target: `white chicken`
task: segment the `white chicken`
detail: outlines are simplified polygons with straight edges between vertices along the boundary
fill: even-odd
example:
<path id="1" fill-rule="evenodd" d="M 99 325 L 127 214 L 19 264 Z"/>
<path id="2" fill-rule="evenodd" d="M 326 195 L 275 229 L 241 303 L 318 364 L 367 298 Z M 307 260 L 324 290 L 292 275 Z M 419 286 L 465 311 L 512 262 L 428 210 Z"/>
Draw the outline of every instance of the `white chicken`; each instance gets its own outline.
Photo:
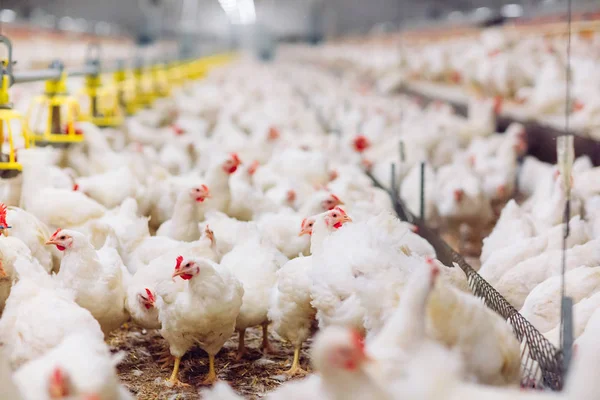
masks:
<path id="1" fill-rule="evenodd" d="M 101 341 L 104 336 L 99 325 L 90 312 L 76 304 L 74 300 L 74 293 L 67 289 L 62 288 L 40 267 L 20 260 L 15 266 L 20 280 L 15 284 L 7 301 L 0 323 L 0 339 L 4 345 L 11 363 L 13 367 L 17 367 L 44 354 L 62 342 L 67 335 L 79 332 L 96 338 Z"/>
<path id="2" fill-rule="evenodd" d="M 0 225 L 5 227 L 10 225 L 10 236 L 20 239 L 31 251 L 32 254 L 49 273 L 55 266 L 55 255 L 53 251 L 45 246 L 45 242 L 50 233 L 46 225 L 36 218 L 33 214 L 29 213 L 22 209 L 15 207 L 9 207 L 7 212 L 0 203 Z M 58 267 L 58 262 L 56 262 L 56 267 Z"/>
<path id="3" fill-rule="evenodd" d="M 80 333 L 76 333 L 65 337 L 61 343 L 40 357 L 22 366 L 15 372 L 14 377 L 16 383 L 25 400 L 51 400 L 59 398 L 76 398 L 86 400 L 96 399 L 105 400 L 133 400 L 133 396 L 119 382 L 115 368 L 120 356 L 113 356 L 105 343 L 96 337 Z"/>
<path id="4" fill-rule="evenodd" d="M 273 330 L 282 338 L 294 346 L 294 354 L 291 368 L 285 373 L 292 375 L 304 373 L 300 365 L 300 352 L 302 345 L 310 335 L 314 328 L 316 311 L 311 305 L 310 289 L 312 282 L 310 278 L 310 271 L 312 267 L 312 257 L 304 257 L 300 256 L 287 262 L 277 273 L 277 282 L 272 291 L 268 313 L 268 318 L 273 324 Z"/>
<path id="5" fill-rule="evenodd" d="M 179 277 L 186 282 L 166 281 L 157 288 L 157 305 L 162 335 L 167 341 L 175 361 L 173 372 L 169 381 L 173 384 L 179 383 L 178 375 L 181 358 L 195 343 L 209 354 L 209 371 L 204 383 L 209 384 L 214 383 L 217 378 L 214 362 L 215 356 L 234 331 L 237 317 L 240 311 L 244 290 L 242 284 L 225 269 L 206 259 L 185 259 L 179 256 L 172 277 Z"/>
<path id="6" fill-rule="evenodd" d="M 262 347 L 264 352 L 270 351 L 267 332 L 268 321 L 267 317 L 270 293 L 276 282 L 277 271 L 289 260 L 282 254 L 268 241 L 260 237 L 257 228 L 254 228 L 242 243 L 237 244 L 234 248 L 221 259 L 220 268 L 226 269 L 242 283 L 244 290 L 242 306 L 236 321 L 236 330 L 239 334 L 238 360 L 242 358 L 246 351 L 244 340 L 246 329 L 255 326 L 262 325 L 263 333 Z"/>
<path id="7" fill-rule="evenodd" d="M 520 376 L 520 365 L 521 355 L 519 342 L 514 335 L 512 327 L 499 315 L 490 309 L 479 299 L 456 289 L 438 279 L 436 287 L 430 298 L 427 310 L 427 330 L 428 336 L 450 348 L 454 348 L 463 356 L 465 363 L 465 373 L 480 383 L 497 386 L 518 384 Z"/>
<path id="8" fill-rule="evenodd" d="M 196 211 L 196 204 L 204 202 L 210 195 L 209 188 L 205 185 L 199 185 L 186 190 L 182 190 L 178 195 L 174 210 L 172 215 L 172 219 L 165 221 L 159 228 L 156 234 L 158 236 L 166 236 L 172 239 L 182 241 L 189 242 L 200 239 L 200 229 L 198 223 Z"/>
<path id="9" fill-rule="evenodd" d="M 520 313 L 541 332 L 546 332 L 550 330 L 560 322 L 560 307 L 559 303 L 562 286 L 562 276 L 552 276 L 536 286 L 526 298 L 522 307 Z M 585 298 L 589 297 L 600 290 L 600 268 L 596 267 L 591 267 L 584 266 L 568 271 L 565 275 L 566 291 L 567 295 L 573 299 L 574 304 Z"/>
<path id="10" fill-rule="evenodd" d="M 120 327 L 128 317 L 125 308 L 125 293 L 128 274 L 117 253 L 117 259 L 113 258 L 108 259 L 101 256 L 102 250 L 96 251 L 88 240 L 83 234 L 70 230 L 64 230 L 58 229 L 47 241 L 47 245 L 55 245 L 57 249 L 64 252 L 60 270 L 55 278 L 65 287 L 75 291 L 75 301 L 81 306 L 89 310 L 98 321 L 105 334 Z M 110 246 L 108 240 L 106 245 Z"/>
<path id="11" fill-rule="evenodd" d="M 512 305 L 518 309 L 522 307 L 527 295 L 539 284 L 551 276 L 558 275 L 561 270 L 561 258 L 562 250 L 556 249 L 544 253 L 519 263 L 506 271 L 499 280 L 495 287 Z M 567 249 L 566 256 L 566 271 L 582 266 L 593 266 L 600 265 L 600 255 L 596 250 L 598 243 L 598 239 Z"/>
<path id="12" fill-rule="evenodd" d="M 39 149 L 28 149 L 19 153 L 19 159 L 23 166 L 23 185 L 21 201 L 21 207 L 34 215 L 43 222 L 52 227 L 62 226 L 67 227 L 81 225 L 88 220 L 101 217 L 106 211 L 105 207 L 79 192 L 65 189 L 57 189 L 50 187 L 45 177 L 45 162 L 39 159 L 45 156 Z"/>
<path id="13" fill-rule="evenodd" d="M 105 207 L 110 209 L 118 206 L 128 197 L 134 197 L 137 191 L 138 181 L 128 166 L 112 169 L 102 174 L 93 175 L 85 177 L 80 177 L 76 179 L 76 186 L 77 190 L 85 194 Z"/>
<path id="14" fill-rule="evenodd" d="M 287 383 L 267 394 L 266 399 L 271 400 L 299 400 L 303 399 L 338 400 L 344 399 L 353 400 L 365 399 L 382 400 L 390 400 L 394 399 L 393 395 L 369 375 L 368 369 L 370 360 L 365 350 L 363 341 L 361 336 L 355 332 L 341 327 L 329 327 L 317 335 L 311 350 L 311 360 L 317 374 L 304 379 Z M 213 389 L 202 391 L 202 397 L 208 400 L 238 400 L 243 398 L 234 393 L 225 383 L 219 383 Z"/>

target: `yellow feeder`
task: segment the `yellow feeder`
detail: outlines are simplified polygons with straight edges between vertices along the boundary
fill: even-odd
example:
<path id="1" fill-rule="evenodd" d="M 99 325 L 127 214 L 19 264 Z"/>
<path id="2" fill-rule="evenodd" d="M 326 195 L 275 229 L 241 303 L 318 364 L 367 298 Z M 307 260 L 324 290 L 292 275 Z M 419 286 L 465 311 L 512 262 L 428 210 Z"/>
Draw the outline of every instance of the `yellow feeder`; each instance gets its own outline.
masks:
<path id="1" fill-rule="evenodd" d="M 26 121 L 24 117 L 17 111 L 13 110 L 10 102 L 8 90 L 11 84 L 12 76 L 12 46 L 9 39 L 0 35 L 0 42 L 6 45 L 8 52 L 8 59 L 0 61 L 0 169 L 0 178 L 8 179 L 17 176 L 22 170 L 22 166 L 17 160 L 17 156 L 16 152 L 17 148 L 29 148 L 31 143 Z"/>
<path id="2" fill-rule="evenodd" d="M 148 107 L 155 101 L 155 97 L 152 80 L 148 73 L 149 72 L 140 65 L 134 67 L 133 74 L 135 82 L 135 100 L 137 104 L 138 108 Z"/>
<path id="3" fill-rule="evenodd" d="M 115 127 L 120 126 L 123 122 L 123 117 L 119 101 L 119 95 L 117 87 L 103 87 L 100 73 L 99 50 L 99 46 L 93 47 L 98 49 L 98 56 L 95 58 L 89 58 L 86 62 L 87 66 L 91 72 L 86 74 L 84 88 L 79 92 L 77 97 L 80 105 L 80 112 L 79 119 L 83 121 L 89 121 L 100 127 Z"/>
<path id="4" fill-rule="evenodd" d="M 168 67 L 167 73 L 169 85 L 172 87 L 179 86 L 182 84 L 185 79 L 182 63 L 172 62 Z"/>
<path id="5" fill-rule="evenodd" d="M 79 129 L 75 129 L 74 125 L 79 114 L 79 107 L 75 98 L 67 94 L 66 83 L 67 75 L 60 62 L 55 62 L 50 68 L 57 68 L 60 72 L 59 78 L 47 80 L 45 87 L 45 94 L 35 97 L 27 112 L 27 119 L 31 132 L 31 137 L 36 145 L 45 145 L 62 146 L 82 142 L 84 138 L 82 133 Z"/>
<path id="6" fill-rule="evenodd" d="M 167 72 L 164 65 L 158 64 L 151 67 L 151 73 L 154 89 L 154 97 L 166 97 L 170 95 L 170 88 L 168 76 Z"/>
<path id="7" fill-rule="evenodd" d="M 117 70 L 113 74 L 113 80 L 115 89 L 117 92 L 117 100 L 121 108 L 122 108 L 126 111 L 127 115 L 133 115 L 138 111 L 139 107 L 138 103 L 136 101 L 136 85 L 134 80 L 127 75 L 129 75 L 124 67 L 124 63 L 120 62 Z"/>

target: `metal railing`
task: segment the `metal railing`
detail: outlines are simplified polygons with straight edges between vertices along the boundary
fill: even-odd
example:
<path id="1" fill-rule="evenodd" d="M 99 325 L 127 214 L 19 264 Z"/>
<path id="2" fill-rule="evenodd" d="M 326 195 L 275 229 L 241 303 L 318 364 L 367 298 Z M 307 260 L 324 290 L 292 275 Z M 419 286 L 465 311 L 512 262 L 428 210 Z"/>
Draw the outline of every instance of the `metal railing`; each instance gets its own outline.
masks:
<path id="1" fill-rule="evenodd" d="M 371 174 L 366 172 L 375 185 L 390 194 L 395 210 L 399 218 L 417 226 L 419 235 L 425 239 L 434 247 L 438 259 L 448 267 L 460 267 L 466 275 L 469 286 L 473 294 L 483 300 L 486 305 L 504 318 L 512 327 L 515 335 L 521 344 L 521 386 L 523 387 L 558 391 L 562 389 L 564 376 L 563 369 L 563 353 L 557 349 L 498 292 L 469 265 L 462 256 L 452 249 L 440 236 L 427 226 L 423 220 L 412 214 L 397 194 L 395 182 L 392 182 L 391 189 L 385 187 Z"/>

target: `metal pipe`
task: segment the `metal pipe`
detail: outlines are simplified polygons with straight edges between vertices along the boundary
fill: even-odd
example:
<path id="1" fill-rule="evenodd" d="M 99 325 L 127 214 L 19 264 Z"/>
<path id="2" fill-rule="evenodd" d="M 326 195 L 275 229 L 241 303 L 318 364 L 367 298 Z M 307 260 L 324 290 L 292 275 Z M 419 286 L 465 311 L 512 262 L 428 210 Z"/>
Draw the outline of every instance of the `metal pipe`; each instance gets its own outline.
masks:
<path id="1" fill-rule="evenodd" d="M 91 65 L 87 65 L 82 67 L 74 69 L 67 69 L 67 75 L 73 77 L 91 75 L 97 75 L 101 72 L 99 67 L 97 66 Z"/>
<path id="2" fill-rule="evenodd" d="M 56 80 L 60 79 L 61 73 L 60 69 L 47 69 L 45 70 L 21 71 L 15 71 L 13 74 L 13 83 L 24 83 L 45 80 Z"/>

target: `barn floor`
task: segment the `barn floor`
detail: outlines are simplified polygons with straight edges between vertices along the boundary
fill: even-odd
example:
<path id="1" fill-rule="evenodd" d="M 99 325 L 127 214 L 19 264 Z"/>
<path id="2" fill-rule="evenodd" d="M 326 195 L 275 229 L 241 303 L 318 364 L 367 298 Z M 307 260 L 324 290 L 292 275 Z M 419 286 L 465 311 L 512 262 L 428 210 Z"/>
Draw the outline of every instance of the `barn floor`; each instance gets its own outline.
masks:
<path id="1" fill-rule="evenodd" d="M 165 382 L 170 376 L 173 364 L 162 366 L 159 360 L 162 352 L 167 348 L 166 342 L 157 330 L 146 330 L 134 325 L 130 324 L 109 335 L 107 341 L 114 352 L 122 351 L 126 355 L 118 367 L 119 376 L 125 386 L 140 400 L 151 400 L 200 399 L 199 390 L 202 389 L 201 383 L 208 371 L 208 357 L 204 351 L 196 348 L 187 353 L 181 364 L 179 379 L 191 386 L 169 387 Z M 289 378 L 281 372 L 289 368 L 294 349 L 270 336 L 274 352 L 264 357 L 260 349 L 262 334 L 260 327 L 246 331 L 247 355 L 240 361 L 235 360 L 238 343 L 236 333 L 216 357 L 216 368 L 219 379 L 229 382 L 237 392 L 250 399 L 260 398 Z M 303 369 L 309 368 L 308 363 L 309 358 L 307 352 L 303 349 L 301 361 Z"/>

